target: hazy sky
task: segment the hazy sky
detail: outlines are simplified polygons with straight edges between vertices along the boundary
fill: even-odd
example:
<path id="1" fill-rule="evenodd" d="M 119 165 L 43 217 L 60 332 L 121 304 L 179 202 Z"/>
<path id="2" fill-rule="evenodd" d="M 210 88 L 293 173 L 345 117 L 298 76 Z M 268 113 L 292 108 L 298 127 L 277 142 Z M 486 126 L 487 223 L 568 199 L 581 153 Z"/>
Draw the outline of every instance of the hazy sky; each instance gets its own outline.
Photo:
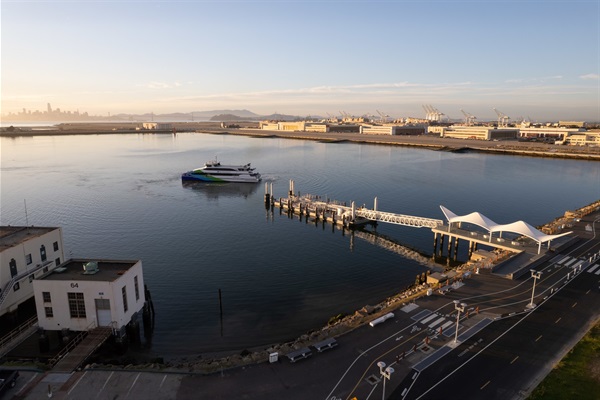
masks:
<path id="1" fill-rule="evenodd" d="M 299 115 L 339 115 L 340 110 L 354 115 L 377 114 L 377 109 L 394 117 L 425 117 L 422 104 L 431 104 L 452 118 L 462 118 L 461 108 L 481 119 L 494 119 L 494 107 L 514 118 L 521 116 L 537 120 L 580 119 L 600 122 L 600 0 L 499 0 L 329 1 L 325 0 L 151 1 L 45 1 L 1 0 L 1 78 L 2 114 L 28 109 L 45 111 L 47 102 L 63 110 L 80 110 L 91 114 L 192 112 L 220 109 L 246 109 L 259 114 L 284 113 Z"/>

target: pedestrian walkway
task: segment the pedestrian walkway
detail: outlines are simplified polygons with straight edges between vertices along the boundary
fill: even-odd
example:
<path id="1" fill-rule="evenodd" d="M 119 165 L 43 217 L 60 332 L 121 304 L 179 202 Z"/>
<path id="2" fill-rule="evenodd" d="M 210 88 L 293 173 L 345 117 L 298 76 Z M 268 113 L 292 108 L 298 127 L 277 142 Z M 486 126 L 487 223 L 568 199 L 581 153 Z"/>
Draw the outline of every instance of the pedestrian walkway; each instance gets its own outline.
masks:
<path id="1" fill-rule="evenodd" d="M 74 344 L 74 346 L 65 356 L 58 355 L 59 360 L 53 368 L 53 372 L 60 372 L 69 373 L 75 370 L 99 347 L 112 335 L 112 327 L 97 327 L 87 332 L 87 335 L 79 342 Z"/>

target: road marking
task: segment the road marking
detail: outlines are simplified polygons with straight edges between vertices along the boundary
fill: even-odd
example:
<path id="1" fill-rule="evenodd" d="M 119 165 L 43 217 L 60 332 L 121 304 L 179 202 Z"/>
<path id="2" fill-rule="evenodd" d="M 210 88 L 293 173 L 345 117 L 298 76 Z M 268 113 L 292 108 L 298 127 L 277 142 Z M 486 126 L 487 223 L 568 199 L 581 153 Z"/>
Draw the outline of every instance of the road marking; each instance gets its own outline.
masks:
<path id="1" fill-rule="evenodd" d="M 573 309 L 577 304 L 577 302 L 575 302 L 572 306 Z"/>
<path id="2" fill-rule="evenodd" d="M 73 386 L 67 393 L 68 396 L 71 392 L 71 391 L 75 389 L 75 388 L 78 384 L 83 378 L 87 373 L 87 370 L 77 381 Z"/>
<path id="3" fill-rule="evenodd" d="M 129 389 L 125 397 L 128 397 L 130 393 L 137 381 L 141 373 L 138 373 L 135 379 Z"/>
<path id="4" fill-rule="evenodd" d="M 106 380 L 104 384 L 100 390 L 97 394 L 96 398 L 98 398 L 104 389 L 114 373 L 114 371 L 112 371 Z"/>
<path id="5" fill-rule="evenodd" d="M 590 294 L 588 293 L 592 290 L 591 289 L 587 289 L 589 290 L 585 293 L 588 294 Z"/>
<path id="6" fill-rule="evenodd" d="M 520 356 L 516 356 L 510 363 L 511 364 L 513 364 L 519 357 Z"/>
<path id="7" fill-rule="evenodd" d="M 565 264 L 566 267 L 570 266 L 572 264 L 577 261 L 577 258 L 575 258 L 571 260 Z"/>
<path id="8" fill-rule="evenodd" d="M 593 273 L 600 265 L 598 264 L 594 264 L 592 267 L 587 270 L 589 273 Z"/>
<path id="9" fill-rule="evenodd" d="M 427 324 L 430 321 L 437 317 L 438 317 L 438 315 L 434 313 L 431 313 L 433 314 L 419 321 L 420 322 L 423 324 Z"/>
<path id="10" fill-rule="evenodd" d="M 537 342 L 541 339 L 543 335 L 541 335 L 534 341 Z"/>
<path id="11" fill-rule="evenodd" d="M 492 381 L 489 380 L 479 389 L 482 390 Z"/>
<path id="12" fill-rule="evenodd" d="M 563 258 L 559 261 L 558 260 L 558 264 L 562 264 L 569 259 L 570 259 L 570 256 L 567 256 Z"/>
<path id="13" fill-rule="evenodd" d="M 159 389 L 161 389 L 167 377 L 166 373 L 163 378 L 159 387 Z"/>
<path id="14" fill-rule="evenodd" d="M 432 329 L 436 326 L 443 322 L 445 319 L 445 317 L 441 317 L 429 325 L 427 326 L 431 329 Z"/>
<path id="15" fill-rule="evenodd" d="M 555 322 L 555 324 L 559 322 L 561 319 L 561 317 L 559 317 Z"/>
<path id="16" fill-rule="evenodd" d="M 35 373 L 25 384 L 17 393 L 17 396 L 19 396 L 29 385 L 34 379 L 38 377 L 39 373 Z"/>
<path id="17" fill-rule="evenodd" d="M 400 336 L 396 338 L 395 341 L 398 341 L 402 339 L 403 337 L 404 336 Z"/>

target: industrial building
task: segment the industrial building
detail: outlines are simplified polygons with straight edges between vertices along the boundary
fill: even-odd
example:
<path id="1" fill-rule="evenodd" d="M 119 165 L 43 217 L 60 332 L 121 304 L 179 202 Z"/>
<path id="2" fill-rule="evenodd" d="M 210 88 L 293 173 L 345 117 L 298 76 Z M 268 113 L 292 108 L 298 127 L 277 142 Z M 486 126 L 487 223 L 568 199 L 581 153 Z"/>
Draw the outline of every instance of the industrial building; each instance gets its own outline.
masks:
<path id="1" fill-rule="evenodd" d="M 61 228 L 53 227 L 1 226 L 0 231 L 0 316 L 11 313 L 16 312 L 20 305 L 33 297 L 33 282 L 41 276 L 55 269 L 64 259 L 63 240 Z"/>
<path id="2" fill-rule="evenodd" d="M 451 126 L 432 126 L 428 127 L 428 133 L 433 133 L 438 134 L 442 137 L 464 139 L 491 140 L 509 140 L 516 139 L 519 133 L 519 128 L 500 128 L 484 126 L 475 126 L 453 125 Z"/>
<path id="3" fill-rule="evenodd" d="M 553 139 L 559 141 L 565 140 L 569 136 L 574 134 L 578 134 L 587 131 L 583 128 L 569 128 L 565 127 L 545 126 L 521 126 L 519 129 L 519 137 L 524 138 L 548 138 Z"/>
<path id="4" fill-rule="evenodd" d="M 564 145 L 587 146 L 600 146 L 600 132 L 582 132 L 580 133 L 575 133 L 568 136 L 564 139 Z"/>
<path id="5" fill-rule="evenodd" d="M 170 123 L 152 122 L 145 122 L 143 123 L 142 124 L 142 129 L 147 130 L 172 130 L 174 126 Z"/>
<path id="6" fill-rule="evenodd" d="M 53 270 L 34 280 L 33 285 L 39 327 L 48 331 L 87 331 L 95 327 L 110 326 L 117 337 L 125 335 L 125 328 L 131 322 L 137 322 L 146 301 L 142 265 L 141 261 L 131 261 L 76 259 L 69 260 Z"/>
<path id="7" fill-rule="evenodd" d="M 420 135 L 425 133 L 426 127 L 423 125 L 360 125 L 360 134 L 381 135 Z"/>

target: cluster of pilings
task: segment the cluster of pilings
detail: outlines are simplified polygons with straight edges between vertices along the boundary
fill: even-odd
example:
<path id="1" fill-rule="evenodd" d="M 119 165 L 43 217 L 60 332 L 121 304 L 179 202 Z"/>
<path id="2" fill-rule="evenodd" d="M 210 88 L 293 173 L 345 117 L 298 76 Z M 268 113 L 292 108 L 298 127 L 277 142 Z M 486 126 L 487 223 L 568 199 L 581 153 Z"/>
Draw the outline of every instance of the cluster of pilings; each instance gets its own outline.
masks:
<path id="1" fill-rule="evenodd" d="M 450 264 L 450 260 L 456 262 L 458 258 L 458 251 L 459 243 L 460 239 L 456 236 L 451 235 L 433 231 L 434 236 L 433 249 L 433 258 L 440 257 L 444 257 L 444 245 L 445 237 L 448 236 L 447 249 L 447 264 Z M 468 255 L 468 259 L 470 259 L 473 253 L 473 252 L 477 250 L 477 242 L 469 240 Z M 438 248 L 438 236 L 439 238 L 439 251 Z"/>
<path id="2" fill-rule="evenodd" d="M 353 201 L 350 208 L 344 203 L 327 199 L 324 202 L 321 197 L 308 194 L 303 195 L 294 192 L 294 181 L 290 179 L 288 197 L 276 199 L 273 193 L 272 184 L 265 183 L 265 205 L 267 209 L 277 207 L 291 214 L 295 214 L 301 217 L 312 218 L 317 221 L 327 222 L 344 227 L 350 228 L 372 222 L 366 219 L 356 216 L 355 205 Z"/>

